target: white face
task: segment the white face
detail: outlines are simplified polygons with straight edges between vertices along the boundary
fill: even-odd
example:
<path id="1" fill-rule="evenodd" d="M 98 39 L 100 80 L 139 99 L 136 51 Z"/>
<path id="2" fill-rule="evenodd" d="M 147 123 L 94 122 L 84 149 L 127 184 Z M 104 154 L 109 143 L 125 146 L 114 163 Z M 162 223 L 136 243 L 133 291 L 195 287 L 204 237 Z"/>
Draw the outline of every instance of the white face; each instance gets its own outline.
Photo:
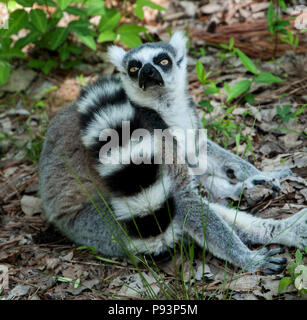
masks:
<path id="1" fill-rule="evenodd" d="M 114 46 L 109 49 L 109 56 L 111 61 L 121 73 L 123 83 L 128 94 L 132 99 L 136 96 L 156 97 L 157 95 L 161 96 L 165 93 L 178 92 L 178 90 L 184 90 L 186 82 L 186 51 L 185 47 L 186 39 L 182 32 L 176 32 L 172 38 L 169 44 L 164 43 L 146 44 L 126 52 L 122 48 Z"/>

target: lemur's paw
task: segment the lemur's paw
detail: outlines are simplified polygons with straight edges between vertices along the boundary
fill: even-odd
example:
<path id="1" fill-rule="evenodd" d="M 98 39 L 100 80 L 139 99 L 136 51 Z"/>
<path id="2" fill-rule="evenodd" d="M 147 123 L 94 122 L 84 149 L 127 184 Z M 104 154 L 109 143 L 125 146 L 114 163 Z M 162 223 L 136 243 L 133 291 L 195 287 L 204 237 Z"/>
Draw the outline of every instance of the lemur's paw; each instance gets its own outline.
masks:
<path id="1" fill-rule="evenodd" d="M 247 264 L 246 269 L 248 271 L 260 271 L 265 274 L 272 274 L 279 273 L 283 271 L 287 263 L 287 259 L 283 257 L 274 257 L 275 255 L 280 254 L 285 252 L 285 250 L 281 248 L 277 248 L 269 250 L 270 249 L 264 248 L 258 251 L 252 251 L 253 255 L 250 262 Z"/>
<path id="2" fill-rule="evenodd" d="M 286 219 L 287 227 L 287 231 L 285 231 L 284 241 L 283 241 L 285 245 L 292 246 L 294 246 L 302 250 L 304 250 L 307 245 L 307 208 L 303 209 L 292 216 Z"/>
<path id="3" fill-rule="evenodd" d="M 253 176 L 247 179 L 244 183 L 245 187 L 249 189 L 250 189 L 256 186 L 257 185 L 262 185 L 268 188 L 269 189 L 270 188 L 276 193 L 277 193 L 281 190 L 281 186 L 279 181 L 280 180 L 276 178 L 271 176 L 264 173 L 265 174 L 261 174 Z"/>
<path id="4" fill-rule="evenodd" d="M 261 172 L 260 174 L 252 176 L 245 181 L 245 187 L 249 189 L 252 188 L 257 185 L 263 185 L 267 187 L 267 188 L 271 188 L 274 191 L 273 196 L 274 196 L 281 190 L 280 179 L 281 179 L 289 175 L 293 175 L 294 173 L 290 170 L 292 169 L 282 169 L 284 170 L 280 170 L 269 172 Z"/>

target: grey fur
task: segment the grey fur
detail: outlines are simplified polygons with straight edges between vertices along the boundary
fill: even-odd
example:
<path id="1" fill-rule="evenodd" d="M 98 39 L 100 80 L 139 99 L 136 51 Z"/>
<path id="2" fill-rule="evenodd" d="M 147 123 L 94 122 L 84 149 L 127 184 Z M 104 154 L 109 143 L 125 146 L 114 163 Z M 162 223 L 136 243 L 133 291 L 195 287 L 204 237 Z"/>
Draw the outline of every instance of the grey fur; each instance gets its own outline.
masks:
<path id="1" fill-rule="evenodd" d="M 107 206 L 116 198 L 106 186 L 88 149 L 83 144 L 81 138 L 86 137 L 87 131 L 80 133 L 79 114 L 78 109 L 82 100 L 82 112 L 87 112 L 86 94 L 70 106 L 61 110 L 50 123 L 40 160 L 40 191 L 45 215 L 49 221 L 55 224 L 63 234 L 79 244 L 96 247 L 100 253 L 109 256 L 125 256 L 128 249 L 132 254 L 143 253 L 160 254 L 183 236 L 191 236 L 200 246 L 204 246 L 214 255 L 246 270 L 253 271 L 260 269 L 267 273 L 280 272 L 286 260 L 273 256 L 281 252 L 280 249 L 251 251 L 245 243 L 276 243 L 303 248 L 307 245 L 307 208 L 291 217 L 283 220 L 263 219 L 256 218 L 246 213 L 235 211 L 201 198 L 199 193 L 197 180 L 189 174 L 189 168 L 175 163 L 171 165 L 161 165 L 162 171 L 170 183 L 168 191 L 175 201 L 175 212 L 169 228 L 157 236 L 146 239 L 135 239 L 128 236 L 118 215 Z M 165 83 L 164 87 L 144 92 L 122 74 L 122 85 L 128 97 L 135 102 L 158 113 L 169 128 L 200 128 L 195 106 L 185 87 L 185 58 L 179 66 L 175 64 L 176 77 L 168 78 L 161 72 Z M 290 171 L 267 173 L 262 172 L 247 162 L 209 141 L 208 146 L 208 170 L 201 178 L 202 185 L 211 193 L 211 199 L 222 198 L 240 194 L 243 187 L 251 187 L 262 181 L 270 181 L 275 188 L 279 187 L 279 178 L 290 173 Z M 180 42 L 181 35 L 176 34 L 172 49 L 169 44 L 146 44 L 130 51 L 120 60 L 116 60 L 117 67 L 123 68 L 127 61 L 144 49 L 168 50 L 172 55 L 184 51 L 185 41 Z M 123 56 L 121 51 L 118 56 Z"/>

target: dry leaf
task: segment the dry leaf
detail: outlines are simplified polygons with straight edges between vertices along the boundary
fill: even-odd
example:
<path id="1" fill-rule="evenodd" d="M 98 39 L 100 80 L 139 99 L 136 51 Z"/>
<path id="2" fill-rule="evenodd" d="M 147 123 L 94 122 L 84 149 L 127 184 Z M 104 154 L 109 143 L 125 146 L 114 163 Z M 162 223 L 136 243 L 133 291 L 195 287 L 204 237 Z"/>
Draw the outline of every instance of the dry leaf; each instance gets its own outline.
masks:
<path id="1" fill-rule="evenodd" d="M 29 216 L 33 216 L 34 214 L 39 213 L 42 211 L 42 205 L 41 207 L 42 202 L 41 199 L 37 198 L 38 197 L 24 195 L 21 200 L 21 208 L 24 213 Z"/>

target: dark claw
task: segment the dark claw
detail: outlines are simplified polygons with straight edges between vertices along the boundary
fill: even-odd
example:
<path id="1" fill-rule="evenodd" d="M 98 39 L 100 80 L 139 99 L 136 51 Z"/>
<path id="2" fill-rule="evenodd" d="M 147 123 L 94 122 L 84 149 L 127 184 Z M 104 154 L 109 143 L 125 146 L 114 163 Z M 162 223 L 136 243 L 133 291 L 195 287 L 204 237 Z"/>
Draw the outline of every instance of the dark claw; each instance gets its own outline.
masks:
<path id="1" fill-rule="evenodd" d="M 277 193 L 279 193 L 281 189 L 281 188 L 275 185 L 273 185 L 272 188 L 273 191 Z"/>
<path id="2" fill-rule="evenodd" d="M 266 254 L 269 256 L 276 256 L 274 255 L 284 253 L 286 252 L 284 248 L 277 248 L 273 249 L 269 250 L 270 251 Z"/>
<path id="3" fill-rule="evenodd" d="M 255 185 L 261 185 L 265 183 L 267 181 L 263 180 L 254 180 L 251 182 Z"/>
<path id="4" fill-rule="evenodd" d="M 266 270 L 262 270 L 262 273 L 268 275 L 272 275 L 276 273 L 276 272 L 273 271 L 269 269 L 264 269 Z"/>
<path id="5" fill-rule="evenodd" d="M 277 254 L 280 254 L 285 252 L 284 248 L 275 248 L 277 249 L 273 249 L 265 251 L 264 252 L 267 262 L 265 266 L 265 268 L 262 272 L 269 275 L 282 272 L 286 266 L 287 262 L 287 259 L 283 257 L 273 257 Z"/>
<path id="6" fill-rule="evenodd" d="M 277 248 L 269 250 L 266 254 L 268 256 L 273 256 L 277 254 L 280 254 L 285 253 L 285 249 L 283 248 Z"/>

